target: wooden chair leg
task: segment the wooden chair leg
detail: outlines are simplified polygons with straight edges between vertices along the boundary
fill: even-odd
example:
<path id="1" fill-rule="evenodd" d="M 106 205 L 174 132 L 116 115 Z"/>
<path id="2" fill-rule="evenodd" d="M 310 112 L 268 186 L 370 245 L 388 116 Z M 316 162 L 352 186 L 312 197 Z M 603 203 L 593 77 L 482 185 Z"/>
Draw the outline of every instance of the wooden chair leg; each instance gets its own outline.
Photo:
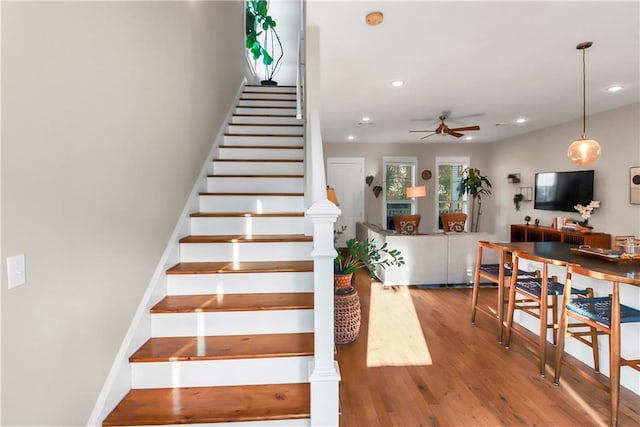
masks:
<path id="1" fill-rule="evenodd" d="M 539 311 L 540 318 L 539 343 L 539 347 L 538 351 L 539 361 L 540 375 L 544 377 L 545 375 L 546 351 L 547 333 L 548 325 L 547 321 L 548 317 L 548 306 L 547 302 L 548 300 L 546 288 L 543 284 L 542 289 L 541 297 L 539 303 L 540 310 Z"/>
<path id="2" fill-rule="evenodd" d="M 482 259 L 482 249 L 480 246 L 478 249 L 476 265 L 474 276 L 474 281 L 472 293 L 472 306 L 471 323 L 475 325 L 476 310 L 478 298 L 480 277 L 480 270 Z"/>
<path id="3" fill-rule="evenodd" d="M 593 326 L 589 326 L 590 330 L 590 335 L 592 351 L 594 363 L 594 369 L 596 372 L 600 372 L 599 365 L 599 356 L 598 337 L 597 330 Z M 593 288 L 586 288 L 587 293 L 586 298 L 593 298 L 594 296 Z"/>
<path id="4" fill-rule="evenodd" d="M 552 313 L 552 320 L 553 324 L 552 331 L 553 333 L 552 338 L 553 342 L 552 340 L 554 346 L 557 346 L 557 342 L 558 320 L 558 296 L 556 295 L 552 295 L 552 301 L 551 305 Z"/>
<path id="5" fill-rule="evenodd" d="M 566 306 L 570 300 L 570 285 L 571 277 L 568 273 L 566 281 L 565 292 L 563 295 L 558 333 L 558 341 L 556 349 L 554 372 L 554 379 L 553 381 L 555 385 L 559 385 L 559 380 L 561 373 L 562 364 L 565 342 L 568 326 L 568 316 Z"/>
<path id="6" fill-rule="evenodd" d="M 620 314 L 618 283 L 614 281 L 611 305 L 611 322 L 609 339 L 610 347 L 610 399 L 611 403 L 610 407 L 611 417 L 610 426 L 617 426 L 619 405 L 620 377 L 621 345 L 620 326 L 621 321 Z"/>
<path id="7" fill-rule="evenodd" d="M 512 283 L 511 287 L 509 289 L 509 296 L 507 312 L 507 316 L 505 332 L 505 336 L 504 343 L 506 348 L 510 348 L 510 343 L 513 320 L 515 308 L 516 290 L 515 284 Z"/>

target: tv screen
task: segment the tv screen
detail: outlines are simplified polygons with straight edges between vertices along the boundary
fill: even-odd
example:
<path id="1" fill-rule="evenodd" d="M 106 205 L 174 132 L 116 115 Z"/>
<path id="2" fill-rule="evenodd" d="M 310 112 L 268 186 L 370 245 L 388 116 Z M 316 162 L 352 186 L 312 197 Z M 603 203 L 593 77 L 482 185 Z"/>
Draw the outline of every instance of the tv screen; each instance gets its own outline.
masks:
<path id="1" fill-rule="evenodd" d="M 578 204 L 586 205 L 593 200 L 594 178 L 594 170 L 587 170 L 583 171 L 535 173 L 535 186 L 534 209 L 572 212 L 576 212 L 574 206 Z"/>

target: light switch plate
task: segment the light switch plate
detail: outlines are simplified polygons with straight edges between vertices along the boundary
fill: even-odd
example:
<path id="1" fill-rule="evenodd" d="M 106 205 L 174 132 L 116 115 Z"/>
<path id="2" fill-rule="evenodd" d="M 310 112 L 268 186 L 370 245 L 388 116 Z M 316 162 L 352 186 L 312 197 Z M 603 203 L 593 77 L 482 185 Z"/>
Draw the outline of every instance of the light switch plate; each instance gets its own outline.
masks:
<path id="1" fill-rule="evenodd" d="M 24 253 L 7 258 L 8 287 L 10 289 L 25 284 L 26 280 L 25 259 Z"/>

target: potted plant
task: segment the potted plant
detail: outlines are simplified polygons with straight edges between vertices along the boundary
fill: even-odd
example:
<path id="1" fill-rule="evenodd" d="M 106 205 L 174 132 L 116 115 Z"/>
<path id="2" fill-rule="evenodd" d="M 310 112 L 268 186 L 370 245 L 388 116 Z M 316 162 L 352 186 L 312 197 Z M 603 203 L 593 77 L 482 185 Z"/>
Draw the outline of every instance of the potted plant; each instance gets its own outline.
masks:
<path id="1" fill-rule="evenodd" d="M 519 173 L 517 174 L 508 174 L 507 178 L 509 183 L 520 183 L 520 175 Z"/>
<path id="2" fill-rule="evenodd" d="M 516 211 L 519 211 L 520 207 L 520 202 L 523 201 L 524 197 L 523 194 L 519 193 L 516 193 L 513 198 L 513 203 L 514 201 Z"/>
<path id="3" fill-rule="evenodd" d="M 375 266 L 377 265 L 383 268 L 390 266 L 399 266 L 404 264 L 404 258 L 398 250 L 388 248 L 386 241 L 380 248 L 374 239 L 362 241 L 353 238 L 348 240 L 346 249 L 342 250 L 336 249 L 337 254 L 334 260 L 334 289 L 340 289 L 345 288 L 350 286 L 353 274 L 358 270 L 362 268 L 368 267 L 371 277 L 375 277 Z"/>
<path id="4" fill-rule="evenodd" d="M 283 48 L 280 39 L 276 30 L 276 21 L 268 13 L 269 5 L 269 1 L 265 0 L 250 0 L 246 2 L 246 47 L 251 53 L 254 60 L 256 61 L 261 58 L 265 68 L 265 79 L 261 81 L 261 85 L 277 85 L 277 82 L 272 79 L 279 70 L 283 56 Z"/>
<path id="5" fill-rule="evenodd" d="M 477 232 L 479 217 L 481 213 L 481 196 L 491 194 L 491 190 L 492 186 L 488 178 L 480 173 L 479 169 L 475 168 L 466 168 L 463 173 L 463 176 L 458 187 L 458 192 L 464 194 L 470 194 L 472 197 L 470 221 L 470 231 L 474 231 Z"/>

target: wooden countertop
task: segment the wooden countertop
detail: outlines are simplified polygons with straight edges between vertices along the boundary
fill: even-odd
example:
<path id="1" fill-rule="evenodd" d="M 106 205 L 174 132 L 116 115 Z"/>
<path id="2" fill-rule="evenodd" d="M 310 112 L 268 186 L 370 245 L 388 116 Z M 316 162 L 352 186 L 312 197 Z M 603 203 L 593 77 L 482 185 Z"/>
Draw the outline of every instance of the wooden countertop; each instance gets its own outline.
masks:
<path id="1" fill-rule="evenodd" d="M 572 252 L 569 248 L 577 248 L 578 246 L 560 242 L 496 242 L 497 245 L 505 246 L 516 250 L 520 250 L 534 254 L 538 256 L 562 260 L 580 265 L 591 270 L 608 274 L 615 275 L 632 279 L 633 285 L 640 286 L 640 263 L 622 263 L 620 264 L 596 258 L 588 255 L 584 255 Z"/>

